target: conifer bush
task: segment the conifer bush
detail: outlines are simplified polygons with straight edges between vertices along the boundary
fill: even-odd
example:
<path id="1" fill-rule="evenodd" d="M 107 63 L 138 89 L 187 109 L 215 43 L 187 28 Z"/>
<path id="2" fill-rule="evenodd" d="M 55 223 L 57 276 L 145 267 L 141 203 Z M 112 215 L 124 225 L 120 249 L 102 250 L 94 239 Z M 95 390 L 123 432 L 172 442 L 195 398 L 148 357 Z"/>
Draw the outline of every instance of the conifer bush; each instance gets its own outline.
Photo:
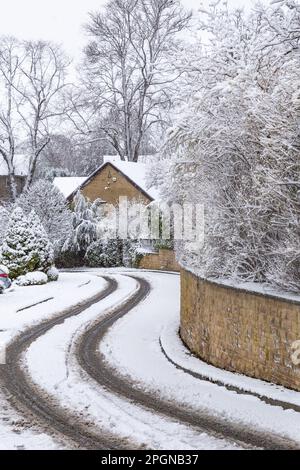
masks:
<path id="1" fill-rule="evenodd" d="M 6 231 L 0 251 L 0 257 L 1 263 L 5 265 L 9 270 L 9 275 L 13 280 L 20 276 L 35 271 L 46 271 L 53 265 L 54 261 L 53 248 L 42 225 L 34 212 L 27 218 L 21 208 L 17 207 L 12 213 L 9 219 Z"/>
<path id="2" fill-rule="evenodd" d="M 123 244 L 122 240 L 118 239 L 99 239 L 92 243 L 88 248 L 85 257 L 85 261 L 88 266 L 93 267 L 117 267 L 123 265 Z"/>

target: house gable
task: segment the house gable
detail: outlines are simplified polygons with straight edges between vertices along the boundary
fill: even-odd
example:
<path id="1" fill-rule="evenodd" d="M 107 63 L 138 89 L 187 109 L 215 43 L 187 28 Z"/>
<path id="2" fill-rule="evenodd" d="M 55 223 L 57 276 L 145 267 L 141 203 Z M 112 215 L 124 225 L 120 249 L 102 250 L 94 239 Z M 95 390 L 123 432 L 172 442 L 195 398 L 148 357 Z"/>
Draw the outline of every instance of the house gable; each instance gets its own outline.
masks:
<path id="1" fill-rule="evenodd" d="M 86 180 L 78 189 L 87 198 L 91 201 L 93 201 L 99 198 L 110 204 L 117 205 L 120 197 L 126 196 L 129 200 L 133 200 L 147 204 L 153 201 L 153 198 L 134 181 L 130 177 L 125 174 L 111 162 L 108 162 L 104 164 L 88 178 Z M 69 201 L 72 201 L 77 191 L 75 191 L 68 197 Z"/>

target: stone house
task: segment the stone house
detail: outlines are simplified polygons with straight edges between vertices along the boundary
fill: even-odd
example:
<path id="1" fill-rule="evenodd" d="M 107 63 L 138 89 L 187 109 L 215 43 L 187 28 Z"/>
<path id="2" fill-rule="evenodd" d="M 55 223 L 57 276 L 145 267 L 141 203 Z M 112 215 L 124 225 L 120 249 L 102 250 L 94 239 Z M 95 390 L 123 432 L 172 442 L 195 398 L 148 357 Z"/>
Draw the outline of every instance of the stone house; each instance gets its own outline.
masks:
<path id="1" fill-rule="evenodd" d="M 158 191 L 154 188 L 147 188 L 146 181 L 147 164 L 143 163 L 139 163 L 123 161 L 114 159 L 105 161 L 94 173 L 87 177 L 56 177 L 53 184 L 63 193 L 67 200 L 71 203 L 78 190 L 88 199 L 92 201 L 99 199 L 109 204 L 117 205 L 120 197 L 127 197 L 129 201 L 133 201 L 140 202 L 147 205 L 158 198 Z"/>
<path id="2" fill-rule="evenodd" d="M 155 188 L 149 188 L 146 183 L 147 163 L 121 161 L 115 158 L 107 158 L 101 166 L 93 173 L 87 177 L 58 177 L 54 179 L 54 184 L 64 195 L 71 205 L 78 190 L 88 199 L 92 201 L 99 199 L 105 203 L 111 204 L 117 207 L 120 197 L 127 197 L 129 202 L 136 202 L 148 205 L 154 201 L 158 201 L 160 197 L 158 190 Z M 160 269 L 178 271 L 179 267 L 175 259 L 175 255 L 173 250 L 162 249 L 156 250 L 154 240 L 148 239 L 142 239 L 142 253 L 139 267 L 146 269 Z"/>

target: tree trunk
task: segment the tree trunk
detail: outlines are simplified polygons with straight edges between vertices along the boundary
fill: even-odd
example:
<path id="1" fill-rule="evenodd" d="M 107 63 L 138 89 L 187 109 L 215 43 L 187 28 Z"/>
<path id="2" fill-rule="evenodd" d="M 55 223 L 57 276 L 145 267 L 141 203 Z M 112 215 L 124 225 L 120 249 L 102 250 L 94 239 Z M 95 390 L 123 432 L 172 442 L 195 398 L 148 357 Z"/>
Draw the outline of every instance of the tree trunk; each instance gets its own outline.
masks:
<path id="1" fill-rule="evenodd" d="M 14 174 L 9 172 L 8 179 L 9 179 L 9 183 L 11 198 L 13 202 L 15 202 L 18 196 L 17 184 L 15 179 L 15 175 Z"/>

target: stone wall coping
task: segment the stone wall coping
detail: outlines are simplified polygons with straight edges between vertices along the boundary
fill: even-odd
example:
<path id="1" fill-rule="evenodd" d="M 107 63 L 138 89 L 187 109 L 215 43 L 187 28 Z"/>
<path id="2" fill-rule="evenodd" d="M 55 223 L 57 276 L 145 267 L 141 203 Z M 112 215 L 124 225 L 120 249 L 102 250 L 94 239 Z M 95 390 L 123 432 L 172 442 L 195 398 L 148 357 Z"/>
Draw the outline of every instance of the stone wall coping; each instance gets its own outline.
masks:
<path id="1" fill-rule="evenodd" d="M 222 287 L 226 289 L 231 289 L 236 290 L 243 293 L 255 295 L 261 297 L 279 300 L 284 302 L 293 304 L 300 305 L 300 294 L 296 294 L 291 292 L 283 291 L 277 291 L 270 286 L 266 285 L 262 283 L 246 282 L 237 283 L 228 279 L 224 278 L 206 278 L 202 276 L 195 271 L 190 267 L 185 266 L 179 263 L 181 269 L 186 271 L 198 279 L 205 282 Z"/>

